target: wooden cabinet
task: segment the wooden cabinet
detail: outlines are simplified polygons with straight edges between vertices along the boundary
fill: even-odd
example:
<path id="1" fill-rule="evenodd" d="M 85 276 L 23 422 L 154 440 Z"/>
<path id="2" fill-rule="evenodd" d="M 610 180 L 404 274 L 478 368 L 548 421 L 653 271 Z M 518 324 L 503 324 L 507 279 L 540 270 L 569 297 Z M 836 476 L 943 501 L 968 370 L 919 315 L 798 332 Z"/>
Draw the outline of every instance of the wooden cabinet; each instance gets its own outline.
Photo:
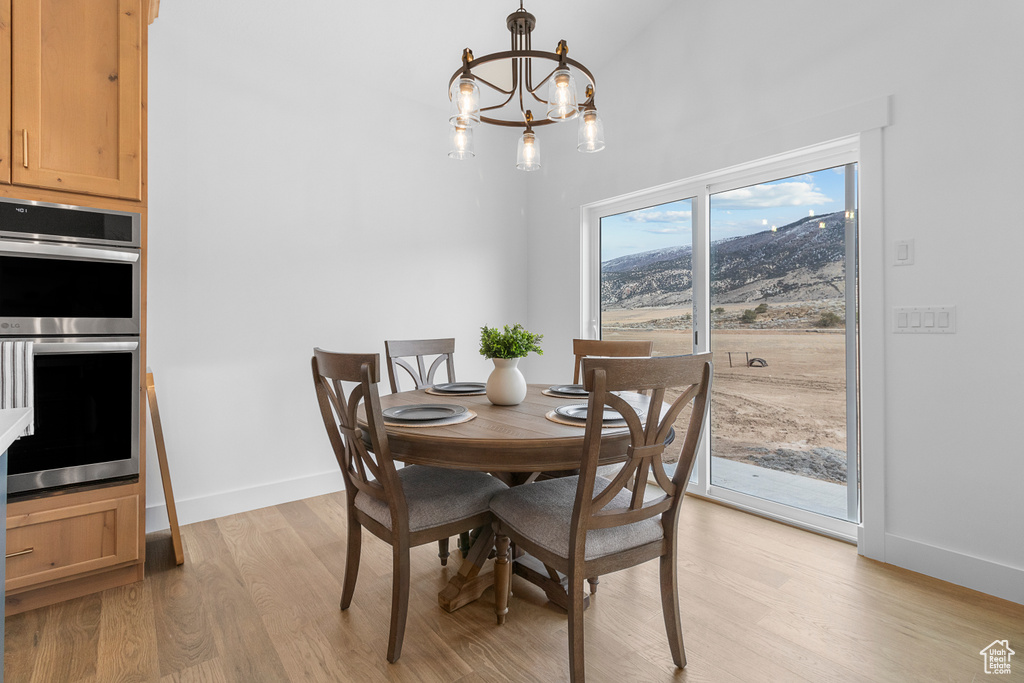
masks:
<path id="1" fill-rule="evenodd" d="M 0 53 L 9 59 L 6 70 L 0 63 L 0 109 L 7 120 L 9 147 L 0 164 L 0 182 L 71 192 L 138 200 L 143 199 L 143 101 L 145 13 L 142 0 L 0 0 Z"/>
<path id="2" fill-rule="evenodd" d="M 62 501 L 67 504 L 57 508 L 30 510 L 18 514 L 17 505 L 8 509 L 6 550 L 7 556 L 5 589 L 9 592 L 131 562 L 139 558 L 138 526 L 139 518 L 139 495 L 130 495 L 85 502 Z"/>
<path id="3" fill-rule="evenodd" d="M 140 476 L 140 482 L 58 494 L 11 502 L 7 505 L 6 548 L 5 613 L 9 615 L 141 580 L 144 573 L 144 477 Z"/>

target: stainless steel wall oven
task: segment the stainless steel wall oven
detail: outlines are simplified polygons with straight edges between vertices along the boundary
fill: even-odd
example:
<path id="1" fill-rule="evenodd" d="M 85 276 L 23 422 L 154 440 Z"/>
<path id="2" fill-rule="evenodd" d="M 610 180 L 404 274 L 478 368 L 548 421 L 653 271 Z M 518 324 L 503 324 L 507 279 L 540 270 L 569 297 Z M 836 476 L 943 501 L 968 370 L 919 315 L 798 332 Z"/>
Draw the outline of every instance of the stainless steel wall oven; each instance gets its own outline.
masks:
<path id="1" fill-rule="evenodd" d="M 0 341 L 32 341 L 33 347 L 35 434 L 18 439 L 9 449 L 9 493 L 19 493 L 139 475 L 139 440 L 141 280 L 140 214 L 0 198 Z"/>

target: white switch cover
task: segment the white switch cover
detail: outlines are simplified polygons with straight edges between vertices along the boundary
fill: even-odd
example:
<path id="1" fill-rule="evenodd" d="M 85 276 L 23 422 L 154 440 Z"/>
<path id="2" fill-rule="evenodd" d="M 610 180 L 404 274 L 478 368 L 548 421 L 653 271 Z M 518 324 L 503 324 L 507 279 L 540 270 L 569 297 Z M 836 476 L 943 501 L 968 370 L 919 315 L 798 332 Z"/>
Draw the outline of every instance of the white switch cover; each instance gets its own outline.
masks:
<path id="1" fill-rule="evenodd" d="M 956 332 L 956 306 L 946 306 L 942 307 L 893 307 L 893 333 L 940 334 L 952 334 Z"/>
<path id="2" fill-rule="evenodd" d="M 914 265 L 914 239 L 910 240 L 901 240 L 895 242 L 894 259 L 894 265 L 899 266 Z"/>

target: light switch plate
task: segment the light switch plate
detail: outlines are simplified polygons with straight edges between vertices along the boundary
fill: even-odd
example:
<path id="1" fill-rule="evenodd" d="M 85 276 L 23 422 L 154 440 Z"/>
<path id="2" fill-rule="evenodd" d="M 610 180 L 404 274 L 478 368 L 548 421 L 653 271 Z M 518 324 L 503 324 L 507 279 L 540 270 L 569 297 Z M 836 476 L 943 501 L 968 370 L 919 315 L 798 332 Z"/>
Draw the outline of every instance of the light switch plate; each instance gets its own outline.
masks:
<path id="1" fill-rule="evenodd" d="M 893 264 L 899 266 L 914 265 L 914 239 L 909 240 L 899 240 L 894 242 L 894 259 Z"/>
<path id="2" fill-rule="evenodd" d="M 952 334 L 956 332 L 956 306 L 945 306 L 941 307 L 893 307 L 893 333 L 936 334 Z"/>

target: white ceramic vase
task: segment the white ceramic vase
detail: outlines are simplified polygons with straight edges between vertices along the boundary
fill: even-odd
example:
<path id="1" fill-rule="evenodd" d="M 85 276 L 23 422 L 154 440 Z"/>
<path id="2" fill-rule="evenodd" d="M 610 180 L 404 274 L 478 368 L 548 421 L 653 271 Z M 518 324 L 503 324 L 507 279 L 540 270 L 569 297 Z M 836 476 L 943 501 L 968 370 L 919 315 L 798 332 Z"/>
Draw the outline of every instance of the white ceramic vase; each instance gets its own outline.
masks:
<path id="1" fill-rule="evenodd" d="M 486 394 L 489 401 L 496 405 L 517 405 L 525 399 L 527 392 L 527 384 L 524 376 L 518 368 L 519 358 L 506 359 L 498 358 L 493 358 L 494 369 L 488 378 L 486 385 Z"/>

